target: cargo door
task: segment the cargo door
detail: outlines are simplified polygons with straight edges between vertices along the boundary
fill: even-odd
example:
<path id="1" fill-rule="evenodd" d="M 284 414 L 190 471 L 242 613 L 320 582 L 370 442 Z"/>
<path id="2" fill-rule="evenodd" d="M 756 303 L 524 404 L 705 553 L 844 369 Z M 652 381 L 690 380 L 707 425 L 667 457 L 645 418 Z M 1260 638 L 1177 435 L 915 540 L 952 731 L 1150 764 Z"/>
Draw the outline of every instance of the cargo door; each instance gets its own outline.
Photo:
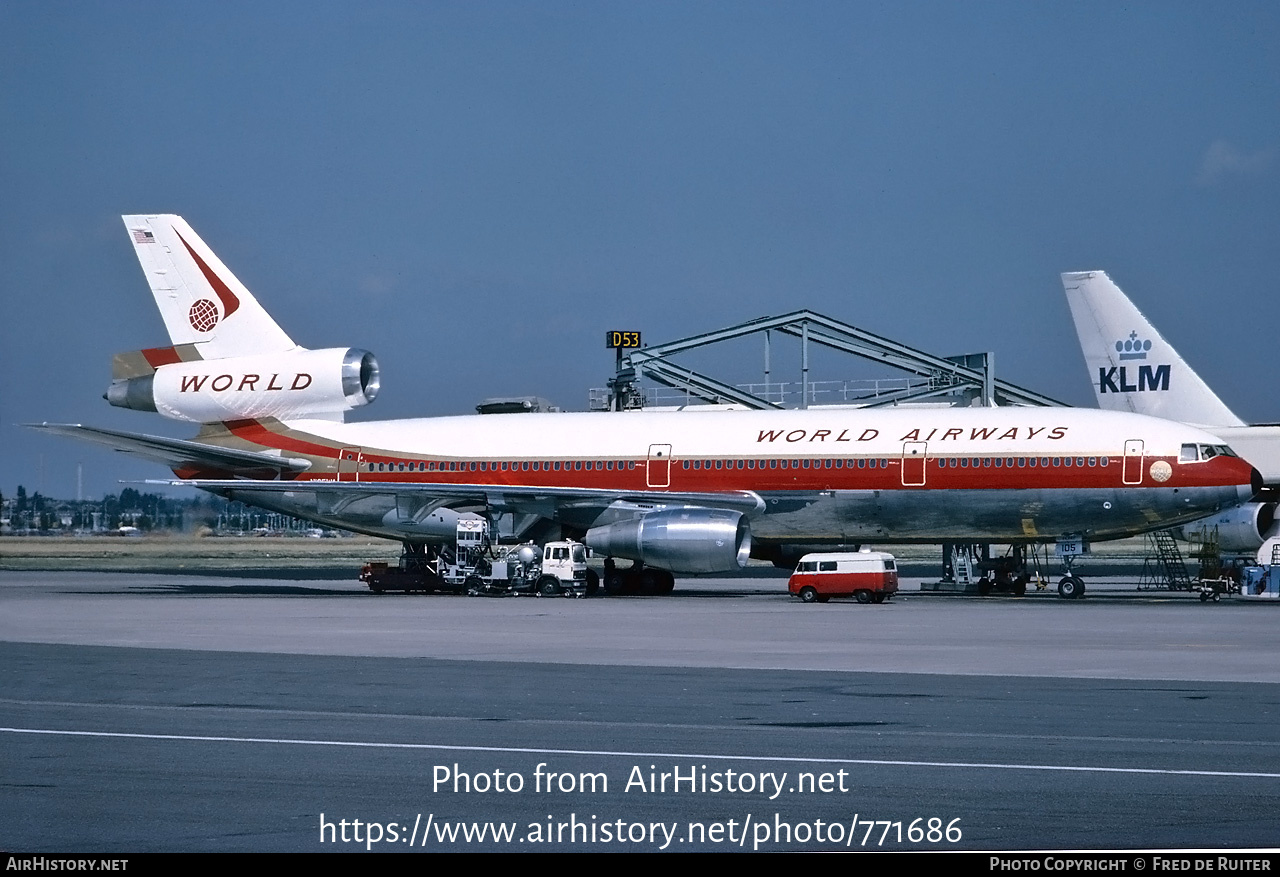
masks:
<path id="1" fill-rule="evenodd" d="M 1123 471 L 1123 483 L 1127 485 L 1137 485 L 1142 482 L 1144 455 L 1144 442 L 1140 440 L 1126 440 L 1124 448 Z"/>
<path id="2" fill-rule="evenodd" d="M 906 442 L 903 446 L 901 472 L 902 485 L 907 486 L 924 486 L 926 481 L 926 460 L 927 442 Z"/>
<path id="3" fill-rule="evenodd" d="M 651 444 L 649 448 L 646 474 L 648 487 L 670 487 L 670 467 L 671 445 L 667 444 Z"/>
<path id="4" fill-rule="evenodd" d="M 345 447 L 340 449 L 339 454 L 337 477 L 337 481 L 358 481 L 362 462 L 362 447 Z"/>

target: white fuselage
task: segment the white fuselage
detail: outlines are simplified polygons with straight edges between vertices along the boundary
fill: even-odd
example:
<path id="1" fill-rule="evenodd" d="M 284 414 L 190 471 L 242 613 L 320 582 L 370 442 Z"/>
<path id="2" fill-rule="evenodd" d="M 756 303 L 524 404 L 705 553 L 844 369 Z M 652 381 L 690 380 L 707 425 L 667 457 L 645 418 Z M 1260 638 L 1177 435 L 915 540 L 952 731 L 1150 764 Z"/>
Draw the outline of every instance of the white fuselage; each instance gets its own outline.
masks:
<path id="1" fill-rule="evenodd" d="M 325 519 L 323 500 L 310 506 L 321 481 L 356 481 L 383 489 L 347 506 L 330 522 L 383 535 L 400 535 L 387 526 L 397 486 L 447 494 L 449 485 L 483 486 L 499 498 L 506 488 L 547 488 L 546 517 L 579 531 L 637 514 L 637 503 L 662 504 L 664 495 L 751 493 L 761 499 L 764 511 L 751 519 L 756 542 L 822 543 L 961 540 L 1037 541 L 1078 533 L 1095 539 L 1114 538 L 1185 521 L 1243 502 L 1252 494 L 1250 466 L 1236 456 L 1186 464 L 1179 460 L 1182 445 L 1219 441 L 1194 427 L 1126 413 L 1037 408 L 905 409 L 766 412 L 714 411 L 488 415 L 358 423 L 323 421 L 232 425 L 237 448 L 274 448 L 313 460 L 312 468 L 292 483 L 312 492 L 282 490 L 275 504 L 296 514 Z M 618 502 L 576 502 L 555 492 L 576 490 L 620 497 Z"/>

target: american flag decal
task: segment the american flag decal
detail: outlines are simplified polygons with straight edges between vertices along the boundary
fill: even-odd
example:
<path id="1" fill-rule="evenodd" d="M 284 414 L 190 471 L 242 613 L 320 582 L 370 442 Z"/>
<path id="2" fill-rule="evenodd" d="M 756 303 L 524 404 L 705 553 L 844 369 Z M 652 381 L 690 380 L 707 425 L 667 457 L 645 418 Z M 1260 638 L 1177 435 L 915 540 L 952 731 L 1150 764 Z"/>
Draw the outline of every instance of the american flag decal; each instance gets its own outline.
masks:
<path id="1" fill-rule="evenodd" d="M 133 229 L 132 231 L 133 237 L 136 243 L 154 243 L 155 241 L 153 233 L 151 231 L 143 229 Z"/>

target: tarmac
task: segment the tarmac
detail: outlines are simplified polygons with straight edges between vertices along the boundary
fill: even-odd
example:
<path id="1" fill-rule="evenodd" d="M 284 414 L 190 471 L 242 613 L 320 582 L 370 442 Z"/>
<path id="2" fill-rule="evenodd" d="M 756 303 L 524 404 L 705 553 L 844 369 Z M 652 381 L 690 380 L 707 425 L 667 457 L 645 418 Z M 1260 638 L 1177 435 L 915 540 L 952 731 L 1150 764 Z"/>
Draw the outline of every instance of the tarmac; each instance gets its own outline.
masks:
<path id="1" fill-rule="evenodd" d="M 682 580 L 671 597 L 589 599 L 374 595 L 352 580 L 7 571 L 0 574 L 0 715 L 5 793 L 0 799 L 0 847 L 22 852 L 552 850 L 626 851 L 900 849 L 1021 850 L 1274 848 L 1280 789 L 1280 669 L 1274 648 L 1280 606 L 1234 599 L 1205 604 L 1189 594 L 1137 590 L 1135 580 L 1091 581 L 1086 599 L 1066 602 L 1052 593 L 972 598 L 919 593 L 913 579 L 891 603 L 804 605 L 786 595 L 785 575 Z"/>

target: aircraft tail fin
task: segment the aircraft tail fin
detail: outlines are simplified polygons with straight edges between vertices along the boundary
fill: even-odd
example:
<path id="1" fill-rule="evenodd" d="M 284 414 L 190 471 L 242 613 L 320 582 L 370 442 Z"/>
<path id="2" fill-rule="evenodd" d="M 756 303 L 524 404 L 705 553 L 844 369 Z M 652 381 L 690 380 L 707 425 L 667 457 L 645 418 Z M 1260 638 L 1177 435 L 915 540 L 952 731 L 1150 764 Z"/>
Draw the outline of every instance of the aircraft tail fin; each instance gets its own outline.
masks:
<path id="1" fill-rule="evenodd" d="M 1243 424 L 1168 343 L 1104 271 L 1062 273 L 1063 284 L 1100 409 L 1136 412 L 1201 426 L 1238 426 Z"/>
<path id="2" fill-rule="evenodd" d="M 294 350 L 296 345 L 245 287 L 179 215 L 125 215 L 123 219 L 173 345 L 192 344 L 202 360 Z"/>

